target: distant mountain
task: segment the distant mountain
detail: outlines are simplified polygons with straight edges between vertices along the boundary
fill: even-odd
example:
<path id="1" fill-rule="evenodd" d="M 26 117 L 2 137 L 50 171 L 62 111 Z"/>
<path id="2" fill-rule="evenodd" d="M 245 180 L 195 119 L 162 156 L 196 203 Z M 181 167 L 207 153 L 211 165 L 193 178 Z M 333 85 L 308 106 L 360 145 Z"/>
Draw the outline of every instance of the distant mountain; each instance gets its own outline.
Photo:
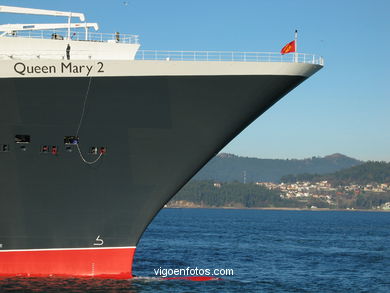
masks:
<path id="1" fill-rule="evenodd" d="M 231 182 L 235 181 L 244 182 L 256 182 L 260 181 L 265 182 L 279 182 L 282 176 L 289 174 L 295 175 L 304 173 L 321 174 L 331 173 L 343 169 L 362 164 L 363 162 L 346 156 L 341 154 L 335 154 L 323 157 L 314 157 L 300 160 L 296 159 L 261 159 L 257 158 L 241 157 L 231 154 L 221 153 L 215 157 L 202 169 L 195 176 L 192 180 L 212 180 L 220 182 Z"/>
<path id="2" fill-rule="evenodd" d="M 319 181 L 328 180 L 333 186 L 355 184 L 361 185 L 377 183 L 390 183 L 390 163 L 382 162 L 377 162 L 369 161 L 369 162 L 328 174 L 302 174 L 282 176 L 281 181 L 287 183 L 301 181 Z"/>

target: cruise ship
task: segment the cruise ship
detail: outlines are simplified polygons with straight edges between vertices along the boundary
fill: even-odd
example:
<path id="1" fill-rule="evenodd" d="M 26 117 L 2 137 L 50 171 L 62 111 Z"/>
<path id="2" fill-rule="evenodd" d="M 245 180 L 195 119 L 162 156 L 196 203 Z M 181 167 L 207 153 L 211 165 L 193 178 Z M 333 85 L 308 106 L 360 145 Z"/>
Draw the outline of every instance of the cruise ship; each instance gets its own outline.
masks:
<path id="1" fill-rule="evenodd" d="M 323 59 L 314 55 L 299 53 L 283 54 L 275 53 L 239 52 L 158 51 L 141 50 L 138 36 L 118 33 L 108 34 L 97 33 L 98 24 L 86 22 L 84 14 L 80 13 L 7 6 L 0 6 L 0 13 L 11 13 L 52 16 L 63 19 L 63 23 L 11 24 L 0 24 L 0 276 L 131 278 L 133 257 L 140 237 L 157 213 L 205 164 L 246 127 L 286 94 L 323 67 Z"/>

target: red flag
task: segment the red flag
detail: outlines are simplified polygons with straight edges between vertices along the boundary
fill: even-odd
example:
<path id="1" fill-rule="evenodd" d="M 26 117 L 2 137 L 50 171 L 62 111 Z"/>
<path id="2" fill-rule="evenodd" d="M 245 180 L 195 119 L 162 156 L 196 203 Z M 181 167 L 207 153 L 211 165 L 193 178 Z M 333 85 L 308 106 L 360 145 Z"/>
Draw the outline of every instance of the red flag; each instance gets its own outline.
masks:
<path id="1" fill-rule="evenodd" d="M 283 55 L 288 53 L 295 52 L 296 52 L 295 40 L 287 44 L 283 47 L 280 53 Z"/>

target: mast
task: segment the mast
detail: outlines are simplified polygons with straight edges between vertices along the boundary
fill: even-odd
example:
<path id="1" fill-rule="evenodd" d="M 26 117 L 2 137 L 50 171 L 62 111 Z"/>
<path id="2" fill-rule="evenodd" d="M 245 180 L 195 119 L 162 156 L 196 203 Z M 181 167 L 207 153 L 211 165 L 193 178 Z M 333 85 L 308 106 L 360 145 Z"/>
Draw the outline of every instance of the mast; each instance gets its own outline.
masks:
<path id="1" fill-rule="evenodd" d="M 294 60 L 296 62 L 298 62 L 298 32 L 299 31 L 295 30 L 294 39 L 295 43 L 295 47 Z"/>

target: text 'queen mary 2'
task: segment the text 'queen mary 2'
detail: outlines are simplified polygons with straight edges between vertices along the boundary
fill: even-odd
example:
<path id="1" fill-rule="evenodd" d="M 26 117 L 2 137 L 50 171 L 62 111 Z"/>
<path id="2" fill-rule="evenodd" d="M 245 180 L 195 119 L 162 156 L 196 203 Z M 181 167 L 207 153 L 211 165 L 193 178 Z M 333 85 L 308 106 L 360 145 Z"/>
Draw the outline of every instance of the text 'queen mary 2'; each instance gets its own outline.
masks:
<path id="1" fill-rule="evenodd" d="M 68 18 L 64 23 L 0 25 L 0 276 L 83 276 L 125 278 L 132 277 L 131 267 L 136 246 L 143 232 L 156 214 L 197 171 L 247 126 L 283 96 L 322 67 L 322 59 L 312 55 L 300 54 L 281 55 L 274 53 L 140 51 L 137 36 L 116 33 L 111 35 L 92 33 L 91 29 L 98 29 L 98 24 L 85 22 L 84 14 L 4 6 L 0 6 L 0 12 L 60 16 Z M 80 23 L 71 22 L 71 18 L 80 18 Z"/>

